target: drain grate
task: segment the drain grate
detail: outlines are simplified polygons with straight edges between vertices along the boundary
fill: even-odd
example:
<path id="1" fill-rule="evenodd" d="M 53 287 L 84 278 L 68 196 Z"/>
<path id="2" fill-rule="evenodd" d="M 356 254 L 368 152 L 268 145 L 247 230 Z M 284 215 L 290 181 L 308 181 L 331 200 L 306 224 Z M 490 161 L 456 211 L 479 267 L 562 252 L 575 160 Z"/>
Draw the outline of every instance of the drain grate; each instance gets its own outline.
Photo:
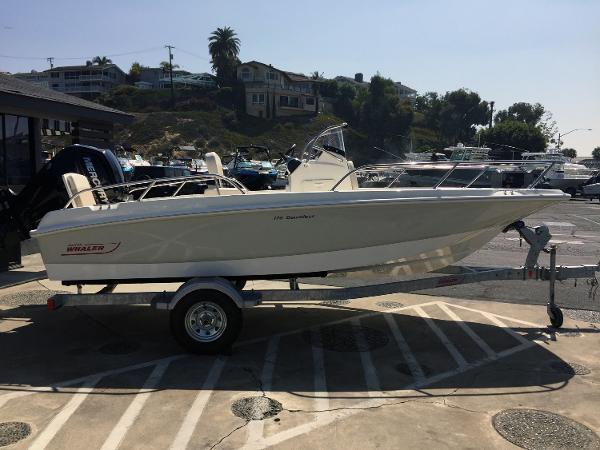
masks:
<path id="1" fill-rule="evenodd" d="M 61 293 L 65 293 L 65 291 L 45 290 L 31 290 L 29 291 L 21 291 L 10 294 L 3 295 L 0 299 L 0 304 L 13 307 L 36 305 L 47 305 L 47 300 L 54 295 Z"/>
<path id="2" fill-rule="evenodd" d="M 576 449 L 600 449 L 600 440 L 594 432 L 585 426 L 566 417 L 545 411 L 526 409 L 509 409 L 500 412 L 492 418 L 492 424 L 499 434 L 510 442 L 522 448 L 534 450 L 578 448 Z"/>
<path id="3" fill-rule="evenodd" d="M 589 322 L 594 323 L 600 323 L 600 312 L 596 311 L 587 310 L 579 309 L 563 309 L 564 314 L 570 318 L 574 320 Z"/>
<path id="4" fill-rule="evenodd" d="M 31 428 L 29 424 L 22 422 L 0 422 L 0 447 L 8 446 L 24 439 L 28 437 L 31 433 Z"/>
<path id="5" fill-rule="evenodd" d="M 140 348 L 140 344 L 136 342 L 122 340 L 124 341 L 116 341 L 108 343 L 99 348 L 99 352 L 109 355 L 125 355 L 136 352 Z"/>
<path id="6" fill-rule="evenodd" d="M 555 361 L 550 364 L 550 366 L 554 371 L 566 374 L 573 375 L 586 375 L 591 373 L 591 370 L 585 366 L 575 363 L 563 361 Z"/>
<path id="7" fill-rule="evenodd" d="M 263 420 L 275 416 L 281 412 L 283 408 L 281 403 L 275 400 L 265 396 L 257 396 L 253 397 L 247 397 L 237 400 L 232 404 L 231 409 L 235 416 L 248 420 Z"/>
<path id="8" fill-rule="evenodd" d="M 382 308 L 389 309 L 395 309 L 400 308 L 404 306 L 402 303 L 393 301 L 381 301 L 376 303 L 376 305 Z"/>
<path id="9" fill-rule="evenodd" d="M 325 306 L 337 306 L 346 305 L 351 303 L 351 300 L 327 300 L 329 301 L 324 301 L 320 303 L 320 305 Z"/>
<path id="10" fill-rule="evenodd" d="M 320 333 L 313 334 L 308 331 L 303 333 L 304 337 L 311 345 L 338 352 L 360 352 L 373 350 L 384 346 L 388 344 L 389 340 L 388 336 L 384 333 L 378 330 L 366 327 L 344 323 L 330 326 L 325 326 L 320 329 Z"/>

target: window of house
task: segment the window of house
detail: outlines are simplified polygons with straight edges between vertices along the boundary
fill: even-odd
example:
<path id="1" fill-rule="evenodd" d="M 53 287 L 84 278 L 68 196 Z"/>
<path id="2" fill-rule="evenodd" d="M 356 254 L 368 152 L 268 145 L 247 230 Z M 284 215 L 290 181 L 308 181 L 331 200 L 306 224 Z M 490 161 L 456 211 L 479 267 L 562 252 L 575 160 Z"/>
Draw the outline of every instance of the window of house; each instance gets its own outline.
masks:
<path id="1" fill-rule="evenodd" d="M 244 80 L 251 80 L 251 73 L 249 68 L 243 68 L 241 72 L 241 79 Z"/>
<path id="2" fill-rule="evenodd" d="M 60 74 L 59 72 L 51 72 L 51 78 L 59 78 Z"/>
<path id="3" fill-rule="evenodd" d="M 280 106 L 285 107 L 293 107 L 298 108 L 299 106 L 299 98 L 296 96 L 280 96 Z"/>
<path id="4" fill-rule="evenodd" d="M 53 123 L 53 129 L 56 130 L 60 130 L 60 121 L 58 120 L 54 120 Z"/>
<path id="5" fill-rule="evenodd" d="M 315 99 L 312 97 L 307 97 L 305 100 L 306 105 L 314 105 L 315 103 Z"/>
<path id="6" fill-rule="evenodd" d="M 279 76 L 277 72 L 271 71 L 266 72 L 266 76 L 265 74 L 267 80 L 278 80 L 279 78 Z"/>
<path id="7" fill-rule="evenodd" d="M 252 95 L 252 104 L 264 104 L 265 102 L 265 94 L 263 93 L 255 93 L 253 94 Z"/>

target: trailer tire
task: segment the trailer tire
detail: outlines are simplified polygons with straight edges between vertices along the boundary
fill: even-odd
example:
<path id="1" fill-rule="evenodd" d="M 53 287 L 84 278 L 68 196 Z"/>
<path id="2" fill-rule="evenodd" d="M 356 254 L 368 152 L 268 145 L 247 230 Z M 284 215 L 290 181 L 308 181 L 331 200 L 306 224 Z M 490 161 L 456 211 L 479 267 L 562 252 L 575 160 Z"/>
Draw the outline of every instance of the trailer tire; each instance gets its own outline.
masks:
<path id="1" fill-rule="evenodd" d="M 233 300 L 221 292 L 213 290 L 198 290 L 182 298 L 171 312 L 170 317 L 171 332 L 178 343 L 188 351 L 197 354 L 205 354 L 228 353 L 232 345 L 237 338 L 241 330 L 243 321 L 241 309 L 237 307 Z"/>

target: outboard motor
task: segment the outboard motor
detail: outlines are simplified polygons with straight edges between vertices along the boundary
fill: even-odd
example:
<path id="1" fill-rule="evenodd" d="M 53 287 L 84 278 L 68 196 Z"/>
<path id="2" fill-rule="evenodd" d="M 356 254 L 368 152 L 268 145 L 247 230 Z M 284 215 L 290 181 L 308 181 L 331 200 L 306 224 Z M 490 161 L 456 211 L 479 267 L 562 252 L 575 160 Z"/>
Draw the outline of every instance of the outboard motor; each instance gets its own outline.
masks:
<path id="1" fill-rule="evenodd" d="M 66 173 L 76 173 L 86 176 L 92 188 L 125 182 L 117 157 L 109 150 L 102 150 L 88 145 L 72 145 L 63 149 L 34 176 L 19 194 L 5 192 L 4 197 L 9 207 L 1 211 L 0 223 L 17 230 L 22 240 L 29 238 L 29 230 L 36 228 L 43 216 L 50 211 L 63 209 L 69 198 L 61 176 Z M 96 199 L 99 204 L 120 200 L 117 198 L 107 197 L 107 193 L 103 191 L 95 193 Z"/>

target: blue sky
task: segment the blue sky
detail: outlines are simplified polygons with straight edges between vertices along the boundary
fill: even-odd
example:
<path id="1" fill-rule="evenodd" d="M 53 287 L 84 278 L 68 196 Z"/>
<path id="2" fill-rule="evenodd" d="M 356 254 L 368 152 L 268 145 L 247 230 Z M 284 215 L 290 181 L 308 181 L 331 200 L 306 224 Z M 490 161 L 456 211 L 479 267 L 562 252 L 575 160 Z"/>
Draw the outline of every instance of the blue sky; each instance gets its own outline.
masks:
<path id="1" fill-rule="evenodd" d="M 433 91 L 443 92 L 463 87 L 476 91 L 485 99 L 496 101 L 497 107 L 504 108 L 517 101 L 540 102 L 551 112 L 563 132 L 576 128 L 594 128 L 591 132 L 575 132 L 565 138 L 564 146 L 577 148 L 580 154 L 589 154 L 600 142 L 600 0 L 416 1 L 286 1 L 197 1 L 104 0 L 99 2 L 0 0 L 0 55 L 44 58 L 54 56 L 56 65 L 78 64 L 95 55 L 117 55 L 130 52 L 135 53 L 111 58 L 126 71 L 134 60 L 152 66 L 167 58 L 164 43 L 175 45 L 175 62 L 192 71 L 209 71 L 207 36 L 218 26 L 232 26 L 242 40 L 240 57 L 243 61 L 256 59 L 287 70 L 308 73 L 317 69 L 328 77 L 363 72 L 368 78 L 377 72 L 413 87 L 420 92 Z M 47 69 L 46 59 L 17 59 L 0 57 L 0 71 L 12 72 Z"/>

